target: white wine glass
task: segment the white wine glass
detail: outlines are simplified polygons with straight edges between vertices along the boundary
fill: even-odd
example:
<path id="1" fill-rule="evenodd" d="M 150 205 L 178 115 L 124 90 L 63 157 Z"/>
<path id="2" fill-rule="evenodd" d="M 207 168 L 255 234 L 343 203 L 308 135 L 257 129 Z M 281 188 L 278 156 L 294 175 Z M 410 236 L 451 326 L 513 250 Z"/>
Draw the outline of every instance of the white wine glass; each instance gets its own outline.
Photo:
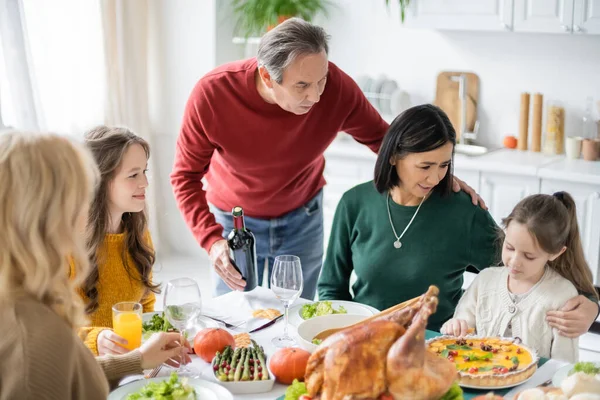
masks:
<path id="1" fill-rule="evenodd" d="M 167 283 L 164 295 L 164 308 L 166 319 L 181 333 L 181 344 L 185 341 L 185 328 L 200 315 L 202 306 L 201 293 L 197 283 L 193 279 L 187 278 L 179 278 L 170 281 Z M 200 377 L 200 371 L 192 367 L 185 364 L 185 354 L 182 354 L 180 366 L 177 371 L 178 376 L 196 377 Z"/>
<path id="2" fill-rule="evenodd" d="M 289 308 L 300 295 L 303 288 L 303 276 L 301 266 L 300 258 L 292 255 L 283 255 L 275 257 L 271 280 L 271 289 L 277 298 L 284 303 L 284 307 L 285 319 L 283 336 L 276 337 L 272 340 L 272 344 L 277 347 L 291 347 L 295 345 L 295 341 L 288 333 L 288 326 Z"/>

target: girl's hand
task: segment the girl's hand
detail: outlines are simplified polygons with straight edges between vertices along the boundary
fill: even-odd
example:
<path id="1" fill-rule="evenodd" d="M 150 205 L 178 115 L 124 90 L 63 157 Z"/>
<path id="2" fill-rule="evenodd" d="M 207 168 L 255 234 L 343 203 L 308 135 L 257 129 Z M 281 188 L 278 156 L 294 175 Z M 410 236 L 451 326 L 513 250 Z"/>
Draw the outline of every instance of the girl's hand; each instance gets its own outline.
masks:
<path id="1" fill-rule="evenodd" d="M 101 331 L 98 335 L 97 340 L 97 347 L 99 355 L 114 354 L 112 355 L 124 354 L 128 353 L 130 350 L 124 347 L 128 342 L 127 340 L 116 334 L 112 330 L 106 329 Z"/>
<path id="2" fill-rule="evenodd" d="M 458 337 L 463 337 L 472 332 L 472 328 L 471 330 L 468 326 L 467 321 L 460 319 L 456 319 L 454 318 L 449 320 L 442 326 L 441 331 L 442 334 L 455 336 Z"/>

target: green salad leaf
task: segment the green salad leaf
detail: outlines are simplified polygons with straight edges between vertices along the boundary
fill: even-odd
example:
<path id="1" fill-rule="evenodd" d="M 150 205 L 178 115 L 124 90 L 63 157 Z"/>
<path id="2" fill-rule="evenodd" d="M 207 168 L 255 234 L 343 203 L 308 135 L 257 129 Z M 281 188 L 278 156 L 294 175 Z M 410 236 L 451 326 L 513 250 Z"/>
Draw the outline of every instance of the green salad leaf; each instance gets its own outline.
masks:
<path id="1" fill-rule="evenodd" d="M 595 363 L 591 362 L 579 362 L 575 364 L 573 369 L 569 372 L 569 375 L 571 375 L 578 372 L 584 372 L 582 373 L 593 375 L 600 374 L 600 366 L 597 366 Z"/>
<path id="2" fill-rule="evenodd" d="M 166 380 L 159 382 L 150 382 L 136 393 L 130 394 L 124 400 L 147 400 L 151 399 L 156 400 L 193 400 L 197 399 L 195 390 L 187 384 L 187 379 L 185 378 L 179 379 L 178 375 L 174 371 L 168 380 Z"/>
<path id="3" fill-rule="evenodd" d="M 442 396 L 440 400 L 464 400 L 463 392 L 461 388 L 456 381 L 453 384 L 448 391 L 444 396 Z"/>
<path id="4" fill-rule="evenodd" d="M 313 338 L 312 341 L 312 343 L 316 345 L 320 345 L 321 344 L 323 340 L 321 339 Z"/>
<path id="5" fill-rule="evenodd" d="M 304 382 L 300 382 L 296 379 L 295 379 L 292 384 L 286 390 L 284 400 L 298 400 L 300 396 L 301 396 L 308 393 Z"/>
<path id="6" fill-rule="evenodd" d="M 347 310 L 341 305 L 336 311 L 333 307 L 331 301 L 321 301 L 319 302 L 309 303 L 302 306 L 300 313 L 301 317 L 306 320 L 318 316 L 333 314 L 346 314 Z"/>
<path id="7" fill-rule="evenodd" d="M 145 338 L 149 337 L 152 333 L 159 332 L 177 331 L 169 322 L 165 316 L 164 317 L 164 312 L 161 314 L 154 314 L 151 319 L 151 320 L 142 324 L 142 331 Z"/>

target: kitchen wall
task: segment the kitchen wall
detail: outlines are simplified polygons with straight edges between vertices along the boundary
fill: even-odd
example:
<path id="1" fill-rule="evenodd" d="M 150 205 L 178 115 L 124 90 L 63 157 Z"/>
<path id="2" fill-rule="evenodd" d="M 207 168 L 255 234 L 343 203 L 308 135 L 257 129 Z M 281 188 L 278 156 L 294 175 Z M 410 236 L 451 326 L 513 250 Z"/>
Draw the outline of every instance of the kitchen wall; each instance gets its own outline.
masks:
<path id="1" fill-rule="evenodd" d="M 441 70 L 463 70 L 478 73 L 480 80 L 480 94 L 479 109 L 481 124 L 482 140 L 489 144 L 501 144 L 504 135 L 518 133 L 519 101 L 521 91 L 544 93 L 545 99 L 560 99 L 566 104 L 566 135 L 575 134 L 581 129 L 581 121 L 587 95 L 600 101 L 600 35 L 567 35 L 438 31 L 419 30 L 402 28 L 397 7 L 387 12 L 384 1 L 337 0 L 329 19 L 322 22 L 331 35 L 331 59 L 352 76 L 366 73 L 371 75 L 384 74 L 397 80 L 400 86 L 409 92 L 414 104 L 433 101 L 436 77 Z"/>
<path id="2" fill-rule="evenodd" d="M 163 258 L 168 255 L 182 255 L 198 257 L 204 257 L 205 253 L 201 250 L 185 224 L 176 205 L 170 184 L 169 175 L 172 169 L 176 140 L 179 130 L 185 104 L 192 89 L 198 80 L 216 65 L 217 27 L 215 1 L 179 0 L 152 0 L 153 39 L 156 43 L 155 63 L 152 69 L 156 95 L 150 97 L 154 100 L 151 113 L 154 138 L 152 157 L 154 161 L 150 172 L 151 182 L 155 186 L 158 225 L 160 236 L 160 254 Z"/>
<path id="3" fill-rule="evenodd" d="M 501 145 L 504 134 L 517 134 L 520 92 L 542 92 L 546 98 L 563 100 L 567 109 L 566 135 L 579 132 L 587 95 L 600 101 L 600 36 L 466 32 L 446 32 L 408 29 L 401 26 L 396 6 L 387 12 L 384 0 L 334 0 L 330 18 L 317 20 L 331 35 L 330 58 L 352 76 L 385 74 L 394 79 L 409 93 L 414 104 L 433 101 L 436 77 L 441 70 L 464 70 L 478 73 L 480 80 L 480 96 L 479 105 L 481 141 L 486 144 Z M 231 44 L 233 23 L 227 0 L 208 1 L 180 0 L 173 2 L 166 0 L 155 0 L 162 4 L 162 15 L 158 16 L 157 29 L 161 32 L 164 51 L 162 75 L 163 81 L 164 101 L 157 113 L 162 134 L 159 139 L 160 152 L 153 153 L 159 158 L 160 166 L 154 174 L 165 202 L 161 214 L 163 241 L 175 254 L 202 254 L 185 226 L 174 203 L 168 177 L 171 168 L 174 146 L 185 101 L 196 80 L 215 65 L 251 54 L 256 48 Z"/>

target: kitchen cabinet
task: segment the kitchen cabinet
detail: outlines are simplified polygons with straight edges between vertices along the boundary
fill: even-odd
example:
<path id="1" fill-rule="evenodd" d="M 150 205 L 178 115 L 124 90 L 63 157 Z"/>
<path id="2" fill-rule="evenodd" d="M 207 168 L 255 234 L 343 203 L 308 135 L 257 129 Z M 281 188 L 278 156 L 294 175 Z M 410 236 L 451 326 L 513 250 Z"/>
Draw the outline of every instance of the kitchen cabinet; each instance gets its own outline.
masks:
<path id="1" fill-rule="evenodd" d="M 471 30 L 494 31 L 510 30 L 512 18 L 512 0 L 462 0 L 458 2 L 443 0 L 420 0 L 415 2 L 411 2 L 405 25 L 410 27 L 436 29 L 459 30 Z"/>
<path id="2" fill-rule="evenodd" d="M 534 32 L 557 33 L 571 33 L 573 26 L 574 0 L 514 0 L 514 13 L 513 30 L 516 32 Z"/>
<path id="3" fill-rule="evenodd" d="M 476 170 L 469 169 L 463 168 L 458 168 L 454 167 L 454 175 L 465 182 L 474 189 L 477 193 L 481 193 L 480 182 L 480 172 Z"/>
<path id="4" fill-rule="evenodd" d="M 600 267 L 600 185 L 590 185 L 550 179 L 543 179 L 541 185 L 541 192 L 551 194 L 561 190 L 570 193 L 576 202 L 578 222 L 584 253 L 594 276 L 594 282 L 598 282 L 598 271 Z"/>
<path id="5" fill-rule="evenodd" d="M 420 0 L 410 4 L 404 26 L 408 27 L 447 30 L 504 31 L 539 33 L 584 34 L 600 34 L 600 0 L 463 0 L 459 2 L 453 2 L 445 0 Z"/>
<path id="6" fill-rule="evenodd" d="M 502 219 L 509 215 L 512 210 L 517 203 L 524 198 L 532 194 L 539 193 L 540 181 L 537 177 L 530 177 L 507 174 L 500 172 L 495 173 L 491 172 L 482 172 L 481 177 L 481 187 L 480 194 L 487 204 L 490 213 L 498 225 L 501 225 Z"/>
<path id="7" fill-rule="evenodd" d="M 573 32 L 576 34 L 600 34 L 600 0 L 575 0 L 573 15 Z"/>

